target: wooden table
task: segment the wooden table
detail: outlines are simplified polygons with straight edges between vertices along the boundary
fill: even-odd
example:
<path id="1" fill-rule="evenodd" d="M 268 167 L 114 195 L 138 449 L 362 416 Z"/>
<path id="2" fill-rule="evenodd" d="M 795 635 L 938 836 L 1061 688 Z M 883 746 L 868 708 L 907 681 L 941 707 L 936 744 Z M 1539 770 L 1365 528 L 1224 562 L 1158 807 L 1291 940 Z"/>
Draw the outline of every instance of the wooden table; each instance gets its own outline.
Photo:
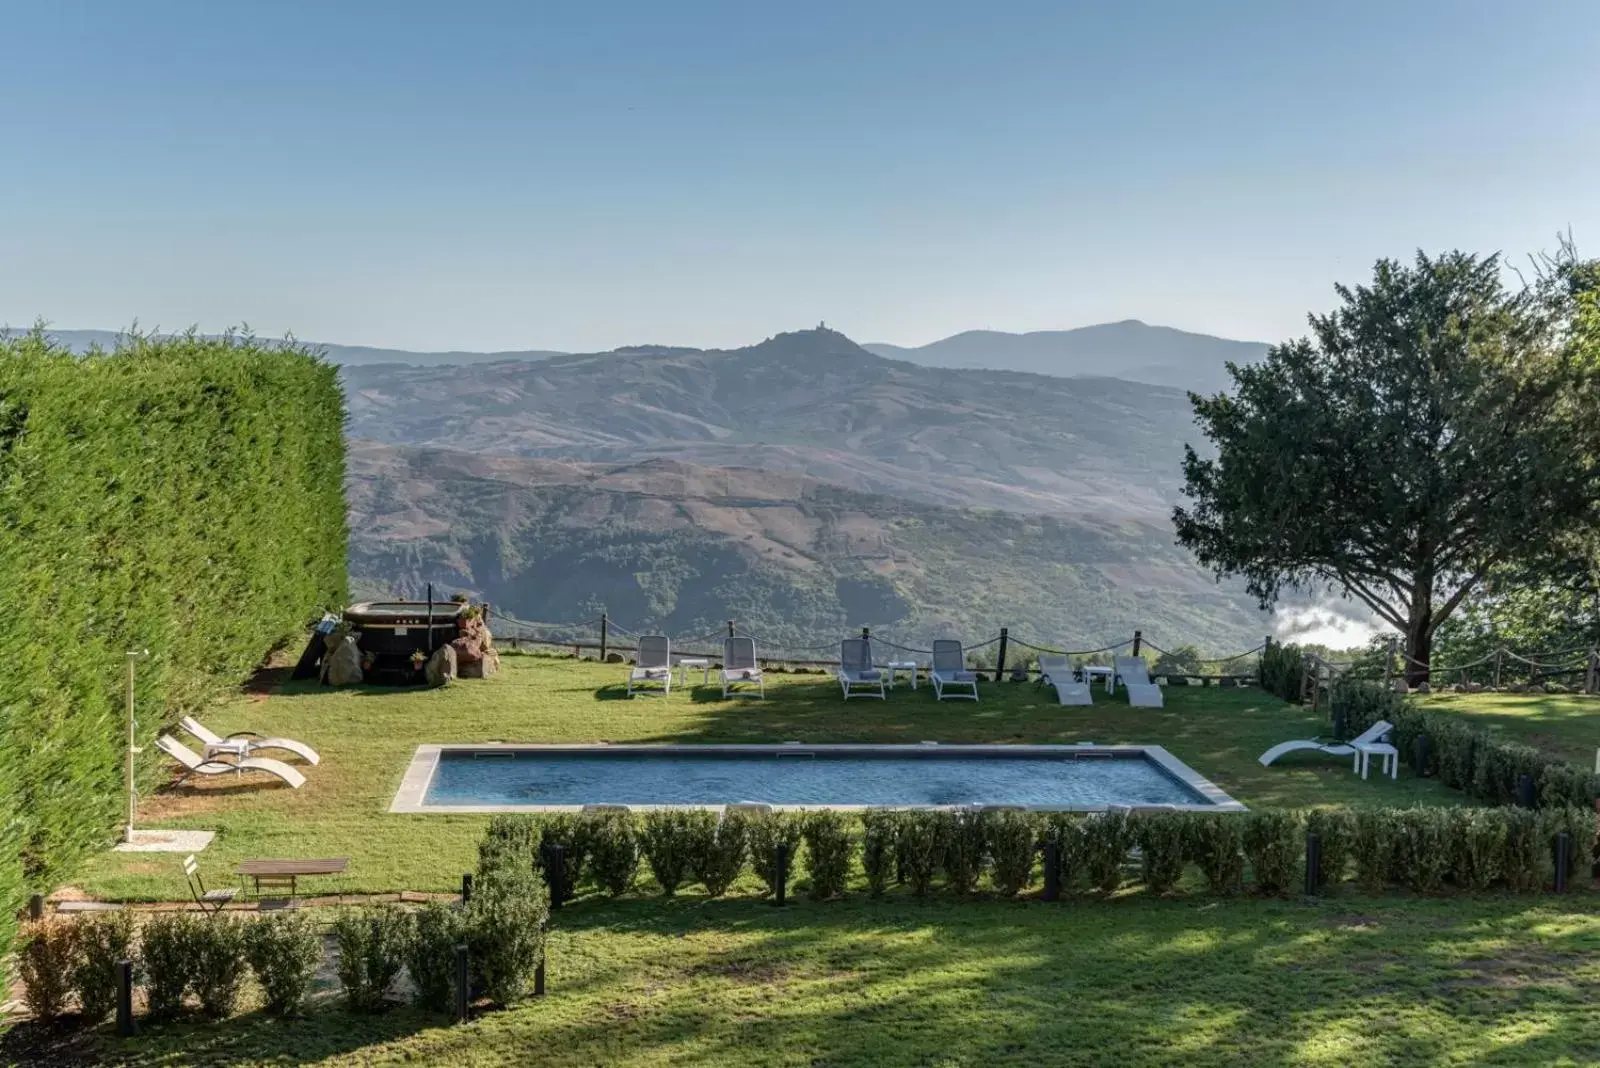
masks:
<path id="1" fill-rule="evenodd" d="M 237 875 L 254 879 L 255 892 L 259 896 L 264 883 L 270 888 L 288 886 L 290 899 L 295 896 L 298 877 L 305 876 L 338 875 L 345 872 L 348 864 L 348 858 L 322 858 L 318 859 L 255 859 L 242 861 L 236 868 Z"/>

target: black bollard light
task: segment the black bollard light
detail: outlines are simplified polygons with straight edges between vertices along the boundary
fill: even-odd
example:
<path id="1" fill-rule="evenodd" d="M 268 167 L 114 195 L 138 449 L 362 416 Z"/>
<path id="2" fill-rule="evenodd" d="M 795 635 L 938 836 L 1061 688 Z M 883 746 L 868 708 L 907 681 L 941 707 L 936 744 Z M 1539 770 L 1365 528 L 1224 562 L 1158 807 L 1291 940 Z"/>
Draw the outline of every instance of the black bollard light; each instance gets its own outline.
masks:
<path id="1" fill-rule="evenodd" d="M 1535 804 L 1534 778 L 1529 774 L 1524 773 L 1518 776 L 1516 791 L 1517 803 L 1522 808 L 1533 808 Z"/>
<path id="2" fill-rule="evenodd" d="M 786 884 L 788 880 L 788 873 L 790 846 L 786 843 L 780 843 L 776 846 L 775 869 L 775 905 L 782 906 L 786 904 Z"/>
<path id="3" fill-rule="evenodd" d="M 552 909 L 560 908 L 567 896 L 567 888 L 565 882 L 565 847 L 561 845 L 551 845 L 547 870 L 550 874 L 550 881 L 549 885 Z"/>
<path id="4" fill-rule="evenodd" d="M 1346 739 L 1348 730 L 1347 719 L 1345 711 L 1342 707 L 1335 707 L 1332 713 L 1332 719 L 1333 735 L 1335 740 L 1342 741 Z"/>
<path id="5" fill-rule="evenodd" d="M 1569 832 L 1561 831 L 1555 837 L 1554 847 L 1555 859 L 1555 881 L 1554 888 L 1557 893 L 1565 893 L 1568 886 L 1568 872 L 1571 862 L 1571 836 Z"/>
<path id="6" fill-rule="evenodd" d="M 34 894 L 29 897 L 28 904 L 28 917 L 30 921 L 38 922 L 43 919 L 44 911 L 44 896 L 41 894 Z"/>
<path id="7" fill-rule="evenodd" d="M 1322 884 L 1322 837 L 1316 833 L 1308 833 L 1306 837 L 1305 866 L 1305 893 L 1309 896 L 1319 894 Z"/>
<path id="8" fill-rule="evenodd" d="M 1431 740 L 1426 733 L 1419 733 L 1413 741 L 1413 772 L 1416 777 L 1421 778 L 1426 776 L 1429 761 Z"/>
<path id="9" fill-rule="evenodd" d="M 1044 844 L 1044 882 L 1043 901 L 1057 901 L 1060 896 L 1060 847 L 1057 841 L 1051 840 Z"/>
<path id="10" fill-rule="evenodd" d="M 473 883 L 473 875 L 470 873 L 463 873 L 461 881 L 461 903 L 464 906 L 470 902 Z"/>
<path id="11" fill-rule="evenodd" d="M 133 965 L 131 961 L 123 960 L 116 962 L 115 966 L 117 983 L 116 1032 L 119 1037 L 133 1037 L 137 1032 L 137 1026 L 134 1019 L 133 1008 Z"/>
<path id="12" fill-rule="evenodd" d="M 456 1019 L 458 1023 L 466 1023 L 470 1018 L 470 989 L 468 947 L 464 944 L 458 944 L 455 948 Z"/>

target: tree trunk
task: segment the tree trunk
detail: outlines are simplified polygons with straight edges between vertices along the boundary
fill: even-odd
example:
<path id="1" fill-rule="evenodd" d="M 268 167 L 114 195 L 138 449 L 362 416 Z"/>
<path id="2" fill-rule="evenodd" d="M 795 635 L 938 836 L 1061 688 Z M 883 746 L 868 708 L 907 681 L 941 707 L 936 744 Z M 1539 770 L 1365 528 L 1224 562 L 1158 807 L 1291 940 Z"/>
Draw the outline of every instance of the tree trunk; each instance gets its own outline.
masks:
<path id="1" fill-rule="evenodd" d="M 1425 608 L 1419 613 L 1414 609 L 1409 620 L 1405 637 L 1405 654 L 1407 659 L 1403 669 L 1407 687 L 1414 689 L 1420 684 L 1429 681 L 1433 629 L 1430 610 Z"/>

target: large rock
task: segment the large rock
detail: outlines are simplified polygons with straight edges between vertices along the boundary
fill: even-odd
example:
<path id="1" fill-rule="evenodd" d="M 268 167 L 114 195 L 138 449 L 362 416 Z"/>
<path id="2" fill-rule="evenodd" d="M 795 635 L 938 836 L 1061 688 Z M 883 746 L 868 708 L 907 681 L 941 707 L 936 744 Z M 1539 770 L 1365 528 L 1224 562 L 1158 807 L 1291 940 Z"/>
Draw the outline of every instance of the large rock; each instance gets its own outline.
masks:
<path id="1" fill-rule="evenodd" d="M 429 686 L 438 687 L 447 685 L 458 676 L 458 666 L 456 652 L 453 645 L 447 644 L 436 649 L 424 667 L 425 680 Z"/>
<path id="2" fill-rule="evenodd" d="M 329 651 L 323 660 L 321 680 L 324 684 L 336 686 L 360 684 L 364 677 L 361 665 L 361 653 L 355 635 L 341 629 L 328 634 L 324 640 Z"/>
<path id="3" fill-rule="evenodd" d="M 478 660 L 460 664 L 459 677 L 467 679 L 481 679 L 494 676 L 498 672 L 500 665 L 500 660 L 498 652 L 492 648 L 484 650 Z"/>

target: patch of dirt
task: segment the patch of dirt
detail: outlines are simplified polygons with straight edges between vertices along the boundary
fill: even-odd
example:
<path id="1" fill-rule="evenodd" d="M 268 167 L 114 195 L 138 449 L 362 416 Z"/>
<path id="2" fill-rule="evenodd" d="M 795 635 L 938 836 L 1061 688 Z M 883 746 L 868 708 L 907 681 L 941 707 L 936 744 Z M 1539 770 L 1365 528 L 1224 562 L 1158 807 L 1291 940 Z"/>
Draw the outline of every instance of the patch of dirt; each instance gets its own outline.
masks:
<path id="1" fill-rule="evenodd" d="M 783 981 L 791 972 L 787 966 L 775 962 L 750 959 L 721 959 L 701 963 L 690 967 L 686 973 L 693 977 L 707 977 L 724 978 L 749 983 L 774 983 Z"/>

